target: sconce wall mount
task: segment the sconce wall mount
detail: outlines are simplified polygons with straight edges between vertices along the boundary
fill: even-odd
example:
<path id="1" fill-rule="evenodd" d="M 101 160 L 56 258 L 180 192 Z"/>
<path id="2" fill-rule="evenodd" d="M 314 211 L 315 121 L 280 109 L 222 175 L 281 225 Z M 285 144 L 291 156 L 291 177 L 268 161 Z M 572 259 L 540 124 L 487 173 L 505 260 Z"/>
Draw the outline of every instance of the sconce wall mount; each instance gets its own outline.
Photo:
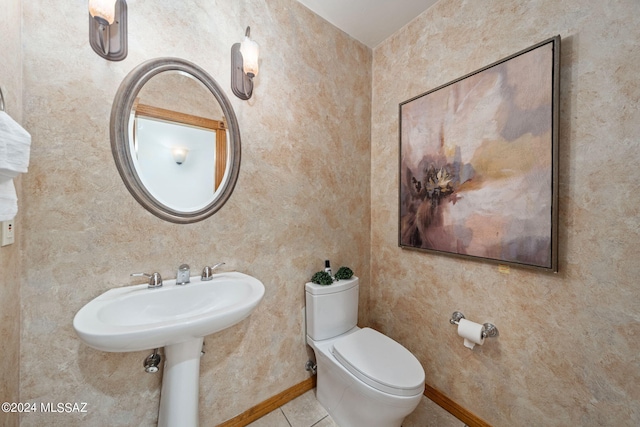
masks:
<path id="1" fill-rule="evenodd" d="M 247 27 L 244 39 L 242 43 L 236 43 L 232 45 L 231 52 L 231 87 L 234 95 L 243 100 L 247 100 L 251 98 L 253 90 L 253 79 L 258 73 L 258 64 L 259 48 L 257 43 L 250 39 L 250 27 Z"/>
<path id="2" fill-rule="evenodd" d="M 120 61 L 126 58 L 128 52 L 127 37 L 127 5 L 125 0 L 89 0 L 89 38 L 92 49 L 100 56 L 111 61 Z"/>

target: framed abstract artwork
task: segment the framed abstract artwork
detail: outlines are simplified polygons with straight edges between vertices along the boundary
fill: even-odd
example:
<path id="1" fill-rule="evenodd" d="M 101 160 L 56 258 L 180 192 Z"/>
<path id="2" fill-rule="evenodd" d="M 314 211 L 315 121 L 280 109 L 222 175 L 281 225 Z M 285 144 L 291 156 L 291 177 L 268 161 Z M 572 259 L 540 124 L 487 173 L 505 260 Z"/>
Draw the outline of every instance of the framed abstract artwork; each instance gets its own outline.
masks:
<path id="1" fill-rule="evenodd" d="M 399 247 L 554 272 L 558 271 L 558 137 L 560 36 L 556 36 L 400 104 L 399 225 Z"/>

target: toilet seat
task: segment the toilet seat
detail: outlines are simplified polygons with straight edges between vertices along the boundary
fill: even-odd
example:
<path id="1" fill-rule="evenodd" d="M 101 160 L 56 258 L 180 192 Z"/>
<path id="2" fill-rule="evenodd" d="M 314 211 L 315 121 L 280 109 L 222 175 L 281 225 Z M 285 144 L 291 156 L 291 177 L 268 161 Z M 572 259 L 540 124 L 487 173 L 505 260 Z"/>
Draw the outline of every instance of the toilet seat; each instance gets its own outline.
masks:
<path id="1" fill-rule="evenodd" d="M 346 369 L 363 382 L 376 389 L 396 396 L 411 396 L 423 393 L 425 377 L 423 368 L 415 356 L 401 345 L 392 339 L 370 328 L 364 328 L 336 340 L 331 351 L 334 356 Z"/>

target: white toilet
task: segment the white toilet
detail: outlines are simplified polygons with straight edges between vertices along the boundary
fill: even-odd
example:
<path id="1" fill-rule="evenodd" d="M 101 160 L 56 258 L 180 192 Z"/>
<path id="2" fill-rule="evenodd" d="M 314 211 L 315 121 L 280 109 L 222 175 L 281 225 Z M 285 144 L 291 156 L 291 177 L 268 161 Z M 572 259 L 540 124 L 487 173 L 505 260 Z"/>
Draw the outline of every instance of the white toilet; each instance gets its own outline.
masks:
<path id="1" fill-rule="evenodd" d="M 357 276 L 351 279 L 338 281 L 328 286 L 306 283 L 306 320 L 307 342 L 315 351 L 317 367 L 317 399 L 340 427 L 400 427 L 405 417 L 417 407 L 424 393 L 425 376 L 423 368 L 415 356 L 394 340 L 372 329 L 357 327 L 359 282 Z"/>

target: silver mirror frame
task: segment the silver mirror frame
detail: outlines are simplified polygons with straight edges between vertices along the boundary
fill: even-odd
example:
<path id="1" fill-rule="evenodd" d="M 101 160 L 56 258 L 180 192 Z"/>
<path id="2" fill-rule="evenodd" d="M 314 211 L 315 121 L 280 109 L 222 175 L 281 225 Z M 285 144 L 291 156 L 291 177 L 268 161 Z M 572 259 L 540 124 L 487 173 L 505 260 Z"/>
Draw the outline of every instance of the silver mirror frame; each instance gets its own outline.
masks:
<path id="1" fill-rule="evenodd" d="M 166 57 L 149 60 L 136 67 L 125 77 L 116 94 L 111 111 L 110 128 L 111 149 L 119 173 L 126 187 L 133 197 L 147 210 L 158 217 L 167 221 L 184 224 L 200 221 L 212 215 L 226 203 L 234 189 L 239 174 L 241 151 L 241 141 L 238 123 L 233 109 L 223 90 L 208 73 L 193 63 L 177 58 Z M 220 105 L 227 122 L 229 147 L 229 176 L 222 185 L 213 201 L 202 209 L 191 212 L 178 211 L 157 201 L 144 186 L 135 168 L 129 146 L 128 125 L 131 111 L 138 93 L 151 78 L 165 71 L 181 71 L 187 73 L 200 81 L 214 96 Z"/>

